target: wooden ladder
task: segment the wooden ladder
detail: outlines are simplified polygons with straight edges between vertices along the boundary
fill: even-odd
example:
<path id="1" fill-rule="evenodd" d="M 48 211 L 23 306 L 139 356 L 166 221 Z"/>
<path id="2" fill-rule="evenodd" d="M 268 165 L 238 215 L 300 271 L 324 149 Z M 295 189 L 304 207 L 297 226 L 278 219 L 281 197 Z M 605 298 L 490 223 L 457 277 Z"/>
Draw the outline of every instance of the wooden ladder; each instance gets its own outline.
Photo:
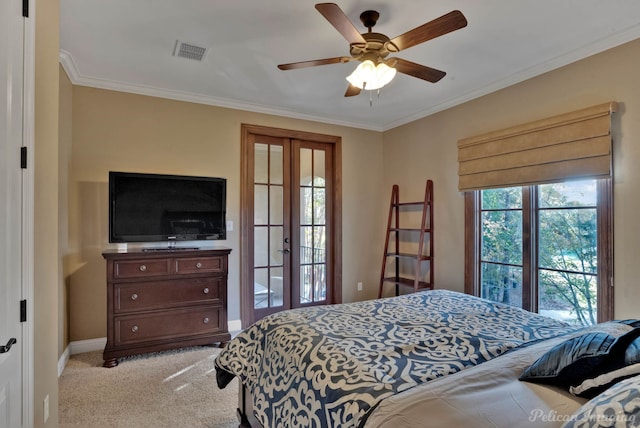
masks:
<path id="1" fill-rule="evenodd" d="M 378 298 L 382 298 L 385 283 L 395 283 L 395 294 L 399 295 L 399 286 L 412 287 L 414 292 L 424 289 L 433 289 L 434 279 L 433 246 L 434 242 L 433 235 L 433 180 L 427 180 L 425 188 L 424 200 L 416 202 L 399 202 L 399 186 L 393 184 L 389 213 L 381 273 Z M 422 211 L 422 219 L 419 227 L 401 227 L 400 217 L 404 208 L 421 207 Z M 402 234 L 415 234 L 419 234 L 418 248 L 416 253 L 400 252 L 400 245 Z M 414 260 L 413 275 L 401 274 L 400 269 L 400 263 L 402 259 Z M 420 280 L 421 266 L 424 261 L 429 263 L 428 281 Z M 391 275 L 386 275 L 387 267 L 391 259 L 395 259 L 395 272 Z M 394 233 L 394 248 L 389 251 L 390 237 Z M 428 241 L 428 252 L 424 254 L 426 237 Z M 410 239 L 410 235 L 404 239 Z"/>

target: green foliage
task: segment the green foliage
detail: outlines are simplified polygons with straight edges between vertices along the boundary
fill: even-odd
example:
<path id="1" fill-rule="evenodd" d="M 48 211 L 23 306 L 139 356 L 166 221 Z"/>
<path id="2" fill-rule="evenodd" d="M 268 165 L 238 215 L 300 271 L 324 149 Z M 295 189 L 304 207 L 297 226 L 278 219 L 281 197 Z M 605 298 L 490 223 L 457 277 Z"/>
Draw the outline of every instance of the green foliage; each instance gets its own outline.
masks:
<path id="1" fill-rule="evenodd" d="M 542 185 L 538 187 L 539 197 L 538 205 L 545 208 L 539 209 L 537 226 L 538 262 L 539 309 L 569 314 L 574 322 L 584 325 L 596 324 L 597 290 L 597 228 L 595 207 L 572 197 L 559 185 Z M 482 297 L 518 306 L 522 304 L 522 266 L 523 248 L 521 188 L 509 188 L 482 192 L 482 208 L 491 210 L 482 212 Z"/>

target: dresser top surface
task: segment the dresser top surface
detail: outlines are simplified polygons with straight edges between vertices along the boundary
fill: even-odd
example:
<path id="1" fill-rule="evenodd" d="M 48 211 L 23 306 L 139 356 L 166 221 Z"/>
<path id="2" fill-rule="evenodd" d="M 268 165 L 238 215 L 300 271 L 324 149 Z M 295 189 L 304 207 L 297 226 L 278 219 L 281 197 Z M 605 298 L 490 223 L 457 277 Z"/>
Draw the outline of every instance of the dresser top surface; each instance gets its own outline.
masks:
<path id="1" fill-rule="evenodd" d="M 165 248 L 146 248 L 123 250 L 105 250 L 102 254 L 105 259 L 144 258 L 164 258 L 197 257 L 216 256 L 227 255 L 232 251 L 230 248 L 222 247 L 185 248 L 176 248 L 171 249 Z"/>

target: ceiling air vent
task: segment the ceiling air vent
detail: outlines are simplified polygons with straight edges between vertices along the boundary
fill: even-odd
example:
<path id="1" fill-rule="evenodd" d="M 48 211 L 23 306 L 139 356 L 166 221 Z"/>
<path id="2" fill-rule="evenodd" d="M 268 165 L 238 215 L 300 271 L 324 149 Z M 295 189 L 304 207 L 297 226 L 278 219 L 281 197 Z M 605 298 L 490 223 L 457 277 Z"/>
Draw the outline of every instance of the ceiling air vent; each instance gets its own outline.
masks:
<path id="1" fill-rule="evenodd" d="M 202 61 L 207 49 L 203 47 L 196 46 L 192 44 L 186 43 L 179 40 L 176 40 L 173 56 L 181 57 L 199 61 Z"/>

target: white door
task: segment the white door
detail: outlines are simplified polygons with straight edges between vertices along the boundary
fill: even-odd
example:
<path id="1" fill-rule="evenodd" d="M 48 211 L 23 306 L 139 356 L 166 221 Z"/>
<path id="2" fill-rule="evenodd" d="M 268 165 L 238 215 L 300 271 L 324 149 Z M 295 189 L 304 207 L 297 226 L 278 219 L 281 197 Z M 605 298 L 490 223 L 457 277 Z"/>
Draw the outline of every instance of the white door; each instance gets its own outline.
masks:
<path id="1" fill-rule="evenodd" d="M 22 327 L 20 321 L 20 305 L 22 284 L 22 246 L 21 242 L 22 196 L 22 174 L 20 166 L 20 149 L 23 143 L 23 33 L 22 0 L 0 0 L 0 428 L 10 428 L 22 426 L 22 370 L 23 358 Z"/>

